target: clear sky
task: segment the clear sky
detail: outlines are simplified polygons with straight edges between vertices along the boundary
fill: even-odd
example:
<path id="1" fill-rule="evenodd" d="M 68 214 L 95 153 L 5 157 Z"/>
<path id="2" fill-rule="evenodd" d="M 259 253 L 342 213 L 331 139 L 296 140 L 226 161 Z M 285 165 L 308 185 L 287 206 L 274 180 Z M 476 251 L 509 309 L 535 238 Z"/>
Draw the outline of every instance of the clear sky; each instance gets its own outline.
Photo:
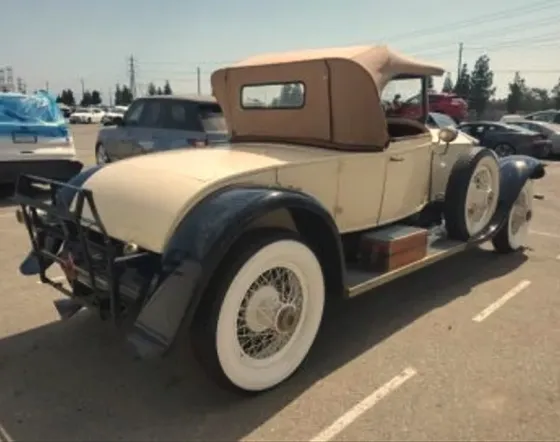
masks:
<path id="1" fill-rule="evenodd" d="M 200 0 L 144 0 L 3 0 L 0 18 L 0 66 L 13 66 L 15 76 L 22 76 L 30 89 L 44 87 L 48 81 L 50 91 L 57 93 L 63 88 L 72 88 L 79 99 L 82 78 L 86 89 L 100 89 L 105 102 L 109 91 L 118 82 L 128 82 L 127 59 L 132 53 L 137 63 L 137 81 L 141 93 L 150 80 L 161 86 L 167 78 L 175 92 L 196 92 L 196 69 L 200 66 L 203 92 L 209 92 L 209 75 L 212 70 L 230 62 L 261 52 L 373 43 L 386 43 L 399 50 L 441 64 L 456 76 L 459 41 L 464 42 L 464 59 L 471 67 L 477 57 L 485 52 L 490 56 L 499 96 L 507 95 L 507 84 L 519 69 L 530 86 L 551 88 L 560 78 L 560 0 L 394 0 L 284 0 L 280 2 L 261 0 Z M 443 80 L 436 80 L 436 88 Z"/>

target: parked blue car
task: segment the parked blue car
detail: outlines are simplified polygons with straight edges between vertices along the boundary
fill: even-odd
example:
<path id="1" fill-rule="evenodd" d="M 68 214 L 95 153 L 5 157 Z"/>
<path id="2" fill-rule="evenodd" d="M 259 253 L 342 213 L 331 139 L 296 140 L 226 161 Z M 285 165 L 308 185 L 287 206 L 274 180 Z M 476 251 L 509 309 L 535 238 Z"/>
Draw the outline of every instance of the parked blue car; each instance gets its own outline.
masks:
<path id="1" fill-rule="evenodd" d="M 214 98 L 200 95 L 188 96 L 162 95 L 138 98 L 131 104 L 122 118 L 115 118 L 108 126 L 100 129 L 95 147 L 96 163 L 101 164 L 117 161 L 133 156 L 172 149 L 193 147 L 208 146 L 228 142 L 229 138 L 226 122 L 219 105 Z"/>

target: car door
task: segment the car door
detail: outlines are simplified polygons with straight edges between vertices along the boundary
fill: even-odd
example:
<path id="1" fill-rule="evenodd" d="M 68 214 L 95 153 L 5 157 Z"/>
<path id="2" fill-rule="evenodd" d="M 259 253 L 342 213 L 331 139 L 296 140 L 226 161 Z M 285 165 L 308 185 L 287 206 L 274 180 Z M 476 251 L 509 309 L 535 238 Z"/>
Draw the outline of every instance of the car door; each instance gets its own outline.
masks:
<path id="1" fill-rule="evenodd" d="M 429 196 L 433 147 L 432 137 L 430 133 L 394 140 L 385 151 L 386 170 L 381 209 L 378 223 L 383 224 L 402 219 L 415 213 L 419 210 L 428 202 Z"/>
<path id="2" fill-rule="evenodd" d="M 131 105 L 123 117 L 122 125 L 117 126 L 114 131 L 114 133 L 106 142 L 106 146 L 108 154 L 114 160 L 119 160 L 125 158 L 127 154 L 132 148 L 132 139 L 136 133 L 135 131 L 139 128 L 141 118 L 145 104 L 145 100 L 136 100 Z"/>
<path id="3" fill-rule="evenodd" d="M 128 141 L 123 147 L 122 154 L 122 158 L 126 158 L 149 153 L 156 151 L 157 137 L 156 133 L 162 127 L 163 115 L 163 99 L 146 99 L 141 113 L 139 122 L 137 126 L 130 128 Z"/>

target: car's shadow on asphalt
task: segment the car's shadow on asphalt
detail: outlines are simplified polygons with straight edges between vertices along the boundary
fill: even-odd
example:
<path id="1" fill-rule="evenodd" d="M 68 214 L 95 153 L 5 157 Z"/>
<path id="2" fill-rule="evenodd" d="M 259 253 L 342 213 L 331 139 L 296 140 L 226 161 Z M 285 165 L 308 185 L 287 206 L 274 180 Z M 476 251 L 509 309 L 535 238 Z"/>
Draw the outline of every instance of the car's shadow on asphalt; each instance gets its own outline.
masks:
<path id="1" fill-rule="evenodd" d="M 151 362 L 139 361 L 126 351 L 123 342 L 108 323 L 101 323 L 92 313 L 84 312 L 65 322 L 56 322 L 0 340 L 0 423 L 14 440 L 238 440 L 247 436 L 323 378 L 429 312 L 469 293 L 477 285 L 515 270 L 527 259 L 524 254 L 500 255 L 484 250 L 474 249 L 378 289 L 376 293 L 355 299 L 327 318 L 310 356 L 300 371 L 277 389 L 261 395 L 247 398 L 219 390 L 200 371 L 188 351 L 178 351 L 165 359 Z"/>

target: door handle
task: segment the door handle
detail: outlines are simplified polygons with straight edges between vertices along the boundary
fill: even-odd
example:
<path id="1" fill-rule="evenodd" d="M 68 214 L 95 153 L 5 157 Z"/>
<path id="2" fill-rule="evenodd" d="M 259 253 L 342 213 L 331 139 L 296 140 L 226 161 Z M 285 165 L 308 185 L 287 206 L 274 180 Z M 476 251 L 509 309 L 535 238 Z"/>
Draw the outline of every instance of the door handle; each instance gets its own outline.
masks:
<path id="1" fill-rule="evenodd" d="M 391 156 L 390 159 L 390 161 L 395 162 L 400 162 L 404 161 L 404 157 L 400 156 Z"/>

